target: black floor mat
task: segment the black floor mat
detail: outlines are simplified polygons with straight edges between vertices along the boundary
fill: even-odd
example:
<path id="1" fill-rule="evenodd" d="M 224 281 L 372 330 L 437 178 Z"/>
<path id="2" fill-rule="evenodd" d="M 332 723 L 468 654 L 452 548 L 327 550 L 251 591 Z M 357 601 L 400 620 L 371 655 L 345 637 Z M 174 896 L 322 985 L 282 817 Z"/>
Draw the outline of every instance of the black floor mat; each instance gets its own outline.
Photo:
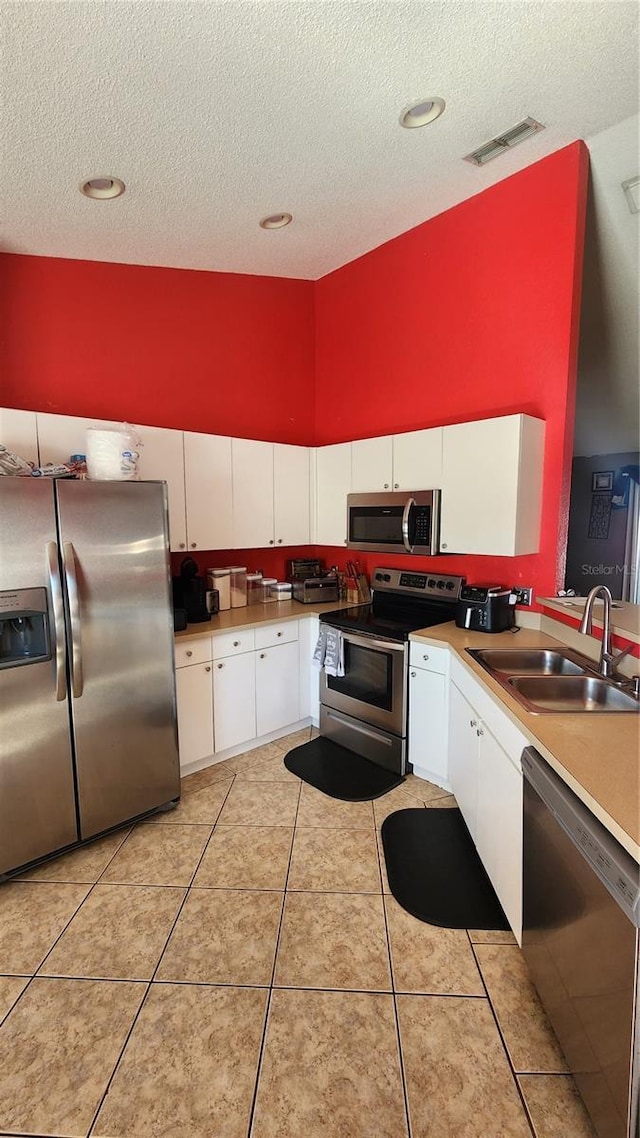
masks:
<path id="1" fill-rule="evenodd" d="M 398 810 L 384 820 L 381 830 L 387 874 L 392 895 L 405 910 L 422 921 L 444 927 L 495 930 L 506 930 L 510 927 L 491 883 L 481 862 L 459 808 L 419 808 Z"/>
<path id="2" fill-rule="evenodd" d="M 378 798 L 403 782 L 403 776 L 390 771 L 323 737 L 318 737 L 288 752 L 284 758 L 285 766 L 294 774 L 330 797 L 347 801 L 365 801 Z"/>

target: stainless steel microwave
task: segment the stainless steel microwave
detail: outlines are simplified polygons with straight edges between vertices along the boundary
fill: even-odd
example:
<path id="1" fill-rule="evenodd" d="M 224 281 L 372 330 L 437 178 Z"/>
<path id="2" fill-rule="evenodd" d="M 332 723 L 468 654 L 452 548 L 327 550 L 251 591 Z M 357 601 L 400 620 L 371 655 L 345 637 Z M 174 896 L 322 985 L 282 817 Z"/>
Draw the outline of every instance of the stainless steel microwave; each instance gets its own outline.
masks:
<path id="1" fill-rule="evenodd" d="M 413 492 L 350 494 L 347 499 L 347 546 L 352 549 L 366 551 L 407 553 L 427 556 L 439 553 L 440 527 L 440 490 L 422 490 Z"/>

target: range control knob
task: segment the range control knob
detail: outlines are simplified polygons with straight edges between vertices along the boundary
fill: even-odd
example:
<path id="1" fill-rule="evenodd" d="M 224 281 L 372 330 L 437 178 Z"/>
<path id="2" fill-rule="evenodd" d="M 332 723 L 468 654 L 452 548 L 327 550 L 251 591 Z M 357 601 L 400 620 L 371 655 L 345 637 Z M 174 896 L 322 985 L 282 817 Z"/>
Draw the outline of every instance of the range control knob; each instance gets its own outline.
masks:
<path id="1" fill-rule="evenodd" d="M 376 572 L 375 577 L 376 580 L 380 581 L 384 579 L 382 573 L 378 572 Z"/>
<path id="2" fill-rule="evenodd" d="M 454 590 L 454 582 L 450 581 L 449 580 L 446 584 L 446 589 L 450 591 Z"/>
<path id="3" fill-rule="evenodd" d="M 385 582 L 389 582 L 391 581 L 391 577 L 390 574 L 384 574 L 383 579 Z"/>
<path id="4" fill-rule="evenodd" d="M 435 579 L 431 578 L 430 578 L 427 583 L 429 588 L 433 588 L 435 587 L 436 583 Z"/>
<path id="5" fill-rule="evenodd" d="M 437 588 L 441 590 L 445 589 L 445 582 L 442 580 L 438 580 L 437 583 Z"/>

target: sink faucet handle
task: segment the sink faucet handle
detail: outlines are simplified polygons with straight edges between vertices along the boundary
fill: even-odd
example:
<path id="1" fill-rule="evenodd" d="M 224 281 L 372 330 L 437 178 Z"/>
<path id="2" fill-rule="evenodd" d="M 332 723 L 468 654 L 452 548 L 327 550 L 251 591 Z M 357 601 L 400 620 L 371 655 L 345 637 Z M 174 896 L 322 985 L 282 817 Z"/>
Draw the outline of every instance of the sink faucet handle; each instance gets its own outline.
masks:
<path id="1" fill-rule="evenodd" d="M 610 654 L 611 663 L 616 664 L 626 656 L 630 653 L 635 646 L 632 642 L 625 647 L 625 648 L 618 652 L 614 652 Z"/>

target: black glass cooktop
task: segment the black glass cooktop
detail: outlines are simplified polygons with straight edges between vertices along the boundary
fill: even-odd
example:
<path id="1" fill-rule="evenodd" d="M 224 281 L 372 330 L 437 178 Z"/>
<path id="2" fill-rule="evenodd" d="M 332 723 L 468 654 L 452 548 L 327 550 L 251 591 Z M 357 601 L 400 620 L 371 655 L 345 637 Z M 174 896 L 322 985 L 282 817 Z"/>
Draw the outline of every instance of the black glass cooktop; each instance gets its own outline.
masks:
<path id="1" fill-rule="evenodd" d="M 408 639 L 409 634 L 420 629 L 454 620 L 456 604 L 451 602 L 389 603 L 389 598 L 385 596 L 384 603 L 381 602 L 341 609 L 321 615 L 320 620 L 342 630 L 358 632 L 400 641 Z"/>

